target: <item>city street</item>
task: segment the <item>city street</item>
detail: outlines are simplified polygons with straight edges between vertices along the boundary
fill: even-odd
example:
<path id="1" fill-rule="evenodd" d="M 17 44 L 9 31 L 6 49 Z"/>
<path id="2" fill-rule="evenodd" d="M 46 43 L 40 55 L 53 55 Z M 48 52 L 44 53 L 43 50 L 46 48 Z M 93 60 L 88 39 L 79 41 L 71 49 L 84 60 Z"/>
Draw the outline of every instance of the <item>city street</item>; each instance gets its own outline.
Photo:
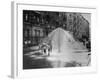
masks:
<path id="1" fill-rule="evenodd" d="M 31 69 L 38 68 L 53 68 L 57 67 L 55 68 L 62 67 L 75 67 L 82 66 L 80 67 L 85 66 L 89 66 L 90 62 L 90 56 L 91 58 L 90 54 L 89 56 L 90 52 L 88 52 L 87 48 L 80 42 L 79 42 L 74 39 L 72 34 L 68 31 L 66 31 L 60 28 L 58 28 L 54 30 L 49 34 L 48 33 L 48 38 L 49 38 L 47 42 L 50 41 L 51 41 L 52 47 L 52 49 L 49 56 L 44 54 L 40 54 L 42 53 L 41 50 L 33 51 L 29 52 L 25 54 L 24 55 L 24 69 L 29 69 L 33 68 Z"/>

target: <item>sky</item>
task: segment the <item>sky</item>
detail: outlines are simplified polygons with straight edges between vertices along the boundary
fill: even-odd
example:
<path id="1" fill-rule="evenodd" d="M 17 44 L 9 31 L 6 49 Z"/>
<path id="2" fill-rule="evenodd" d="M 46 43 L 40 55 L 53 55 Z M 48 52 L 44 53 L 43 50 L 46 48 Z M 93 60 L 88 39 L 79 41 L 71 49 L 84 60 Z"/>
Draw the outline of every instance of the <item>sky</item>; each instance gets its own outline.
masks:
<path id="1" fill-rule="evenodd" d="M 81 15 L 90 23 L 91 23 L 91 14 L 89 13 L 82 13 Z"/>

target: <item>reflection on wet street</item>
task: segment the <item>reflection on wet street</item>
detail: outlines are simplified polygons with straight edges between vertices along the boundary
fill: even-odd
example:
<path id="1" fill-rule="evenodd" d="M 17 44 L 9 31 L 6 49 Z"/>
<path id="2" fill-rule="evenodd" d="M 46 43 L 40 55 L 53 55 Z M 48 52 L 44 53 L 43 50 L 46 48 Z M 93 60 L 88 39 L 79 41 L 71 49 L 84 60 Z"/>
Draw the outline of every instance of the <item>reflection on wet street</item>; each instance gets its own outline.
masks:
<path id="1" fill-rule="evenodd" d="M 24 64 L 23 68 L 26 69 L 30 69 L 43 68 L 51 68 L 52 67 L 49 61 L 45 60 L 47 59 L 45 58 L 36 59 L 35 57 L 30 58 L 32 57 L 24 56 L 24 57 L 23 61 L 24 59 L 23 64 L 24 62 L 23 66 Z"/>
<path id="2" fill-rule="evenodd" d="M 57 56 L 59 55 L 55 55 L 51 56 L 53 55 L 49 56 L 40 56 L 42 55 L 38 56 L 40 55 L 37 56 L 32 54 L 26 55 L 28 54 L 24 55 L 23 60 L 23 64 L 24 62 L 23 66 L 24 64 L 23 69 L 32 69 L 47 68 L 54 68 L 69 67 L 74 67 L 81 66 L 79 67 L 83 66 L 88 66 L 86 64 L 88 64 L 89 58 L 90 57 L 87 57 L 86 62 L 84 59 L 83 64 L 80 59 L 79 62 L 77 58 L 77 61 L 74 61 L 74 58 L 72 62 L 69 58 L 69 60 L 65 57 L 67 56 L 60 56 L 62 55 Z M 84 64 L 85 62 L 85 65 Z"/>
<path id="3" fill-rule="evenodd" d="M 71 63 L 70 61 L 70 63 L 61 61 L 62 60 L 47 60 L 50 58 L 46 57 L 42 57 L 38 58 L 32 57 L 24 56 L 24 63 L 23 61 L 24 65 L 24 67 L 23 65 L 24 69 L 30 69 L 43 68 L 49 68 L 62 67 L 75 67 L 76 65 L 76 63 L 75 62 Z"/>

